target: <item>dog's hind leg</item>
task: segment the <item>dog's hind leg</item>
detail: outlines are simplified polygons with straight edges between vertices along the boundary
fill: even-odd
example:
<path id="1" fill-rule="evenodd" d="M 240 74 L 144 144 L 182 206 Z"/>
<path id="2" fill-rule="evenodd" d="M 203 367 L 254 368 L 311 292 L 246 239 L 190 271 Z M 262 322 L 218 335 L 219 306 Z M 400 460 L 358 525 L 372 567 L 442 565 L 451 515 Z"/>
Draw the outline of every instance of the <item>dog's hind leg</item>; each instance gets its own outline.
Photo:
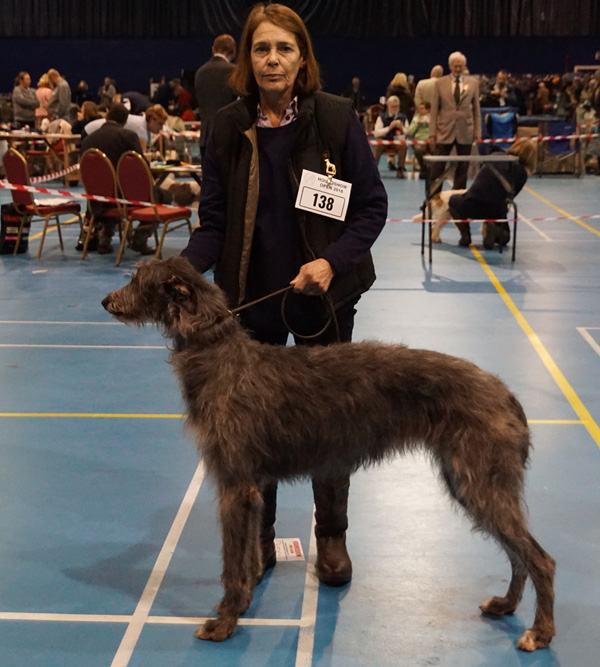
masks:
<path id="1" fill-rule="evenodd" d="M 454 461 L 442 465 L 442 474 L 451 494 L 462 506 L 473 521 L 476 528 L 489 534 L 497 540 L 507 554 L 512 567 L 512 575 L 508 591 L 504 597 L 493 597 L 480 606 L 482 613 L 498 616 L 514 612 L 521 598 L 527 575 L 531 577 L 537 598 L 535 619 L 532 627 L 519 639 L 518 648 L 530 652 L 548 645 L 556 633 L 553 620 L 555 562 L 540 546 L 530 534 L 521 501 L 523 466 L 522 455 L 517 459 L 496 459 L 493 469 L 481 469 L 481 459 L 468 465 L 457 457 Z M 483 451 L 483 446 L 477 451 Z"/>
<path id="2" fill-rule="evenodd" d="M 553 617 L 555 561 L 542 549 L 529 532 L 520 497 L 520 483 L 513 480 L 506 483 L 511 474 L 504 478 L 506 484 L 494 483 L 488 477 L 484 482 L 462 479 L 463 483 L 455 483 L 460 474 L 455 477 L 454 489 L 457 499 L 474 520 L 477 527 L 493 536 L 507 553 L 512 567 L 512 577 L 506 596 L 492 598 L 480 606 L 483 613 L 495 615 L 509 614 L 514 611 L 521 597 L 527 573 L 531 578 L 537 595 L 536 613 L 533 626 L 519 639 L 518 647 L 523 650 L 531 651 L 548 646 L 555 633 Z"/>
<path id="3" fill-rule="evenodd" d="M 512 573 L 511 579 L 507 593 L 504 597 L 494 596 L 480 605 L 481 613 L 497 616 L 513 614 L 521 600 L 527 577 L 527 571 L 522 561 L 512 553 L 513 552 L 504 544 L 504 549 L 511 563 Z"/>
<path id="4" fill-rule="evenodd" d="M 221 617 L 209 620 L 195 631 L 196 637 L 206 640 L 222 641 L 228 638 L 234 632 L 239 616 L 245 613 L 251 603 L 260 562 L 259 549 L 259 529 L 262 504 L 262 498 L 256 488 L 247 484 L 236 487 L 224 487 L 219 490 L 220 502 L 220 516 L 223 540 L 223 565 L 222 580 L 226 594 L 216 608 Z"/>

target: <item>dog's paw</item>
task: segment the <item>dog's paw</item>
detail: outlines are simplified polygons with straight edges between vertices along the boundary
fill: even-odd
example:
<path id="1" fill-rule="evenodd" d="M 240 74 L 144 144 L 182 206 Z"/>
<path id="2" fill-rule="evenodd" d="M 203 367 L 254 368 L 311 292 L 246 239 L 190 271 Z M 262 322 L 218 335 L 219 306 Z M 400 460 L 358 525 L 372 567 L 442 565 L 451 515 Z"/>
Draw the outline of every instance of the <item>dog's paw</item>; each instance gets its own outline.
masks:
<path id="1" fill-rule="evenodd" d="M 541 648 L 545 648 L 549 646 L 552 638 L 555 634 L 554 627 L 552 623 L 547 629 L 540 629 L 532 628 L 526 631 L 518 641 L 517 646 L 520 650 L 531 652 Z"/>
<path id="2" fill-rule="evenodd" d="M 432 242 L 435 243 L 441 243 L 442 241 L 440 236 L 432 233 Z"/>
<path id="3" fill-rule="evenodd" d="M 508 598 L 496 596 L 482 603 L 479 607 L 482 613 L 497 616 L 507 615 L 514 613 L 516 606 L 513 602 L 509 602 Z"/>
<path id="4" fill-rule="evenodd" d="M 203 625 L 196 629 L 194 633 L 196 637 L 202 640 L 208 640 L 218 642 L 224 641 L 232 635 L 237 624 L 237 618 L 233 617 L 222 617 L 217 619 L 211 619 L 207 621 Z"/>

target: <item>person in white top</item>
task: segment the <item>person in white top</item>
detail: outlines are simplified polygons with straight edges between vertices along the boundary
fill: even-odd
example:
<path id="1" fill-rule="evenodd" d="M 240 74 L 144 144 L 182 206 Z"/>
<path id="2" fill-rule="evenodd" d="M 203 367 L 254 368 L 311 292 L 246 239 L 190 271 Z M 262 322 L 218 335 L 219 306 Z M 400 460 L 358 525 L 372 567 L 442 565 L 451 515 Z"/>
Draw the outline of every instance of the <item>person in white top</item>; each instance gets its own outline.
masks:
<path id="1" fill-rule="evenodd" d="M 125 129 L 131 130 L 138 135 L 144 154 L 148 149 L 148 147 L 152 145 L 165 126 L 167 119 L 167 114 L 163 107 L 157 104 L 148 108 L 142 116 L 137 116 L 129 114 L 125 125 Z M 84 129 L 85 135 L 89 135 L 101 127 L 106 122 L 105 119 L 97 119 L 87 124 Z"/>
<path id="2" fill-rule="evenodd" d="M 375 139 L 388 140 L 399 140 L 404 139 L 408 126 L 407 118 L 404 114 L 400 112 L 400 101 L 397 96 L 391 95 L 386 101 L 386 111 L 378 116 L 374 128 L 373 135 Z M 404 178 L 404 167 L 407 150 L 407 146 L 403 144 L 392 145 L 386 144 L 382 144 L 373 146 L 373 151 L 376 162 L 378 163 L 381 156 L 384 152 L 390 153 L 388 160 L 388 167 L 392 170 L 397 170 L 397 178 Z M 397 167 L 395 163 L 395 156 L 397 156 L 398 162 Z"/>

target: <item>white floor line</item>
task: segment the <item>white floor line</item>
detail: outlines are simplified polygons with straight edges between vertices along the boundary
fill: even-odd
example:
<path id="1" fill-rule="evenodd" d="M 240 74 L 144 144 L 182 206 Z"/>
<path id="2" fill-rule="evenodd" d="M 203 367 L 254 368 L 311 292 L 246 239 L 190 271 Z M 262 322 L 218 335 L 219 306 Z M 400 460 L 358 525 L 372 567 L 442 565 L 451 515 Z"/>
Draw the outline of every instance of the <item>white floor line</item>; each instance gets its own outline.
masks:
<path id="1" fill-rule="evenodd" d="M 541 236 L 545 240 L 551 242 L 554 240 L 550 237 L 537 226 L 526 217 L 519 212 L 518 219 L 524 222 Z"/>
<path id="2" fill-rule="evenodd" d="M 156 349 L 165 350 L 167 346 L 133 345 L 79 345 L 57 344 L 27 344 L 5 343 L 0 343 L 0 348 L 54 348 L 77 349 Z"/>
<path id="3" fill-rule="evenodd" d="M 595 340 L 589 333 L 589 330 L 596 330 L 600 329 L 600 327 L 577 327 L 576 329 L 597 354 L 600 356 L 600 346 Z"/>
<path id="4" fill-rule="evenodd" d="M 0 621 L 54 622 L 59 623 L 117 623 L 127 624 L 131 623 L 134 617 L 133 615 L 87 614 L 16 612 L 0 612 Z M 146 625 L 203 625 L 210 617 L 149 616 L 146 620 Z M 239 618 L 239 624 L 247 626 L 284 627 L 297 627 L 303 624 L 302 619 Z"/>
<path id="5" fill-rule="evenodd" d="M 317 611 L 319 583 L 315 573 L 316 550 L 316 539 L 314 531 L 315 523 L 313 506 L 313 518 L 311 526 L 311 535 L 307 559 L 307 567 L 301 616 L 301 625 L 299 633 L 298 644 L 295 667 L 310 667 L 312 664 L 314 645 L 314 639 Z"/>
<path id="6" fill-rule="evenodd" d="M 0 320 L 0 324 L 30 324 L 53 325 L 73 325 L 118 326 L 127 326 L 120 322 L 106 321 L 107 322 L 101 321 L 31 321 L 9 320 Z"/>
<path id="7" fill-rule="evenodd" d="M 150 611 L 167 570 L 174 552 L 204 479 L 205 473 L 203 463 L 200 462 L 192 479 L 150 576 L 110 667 L 124 667 L 128 665 L 144 626 L 148 621 Z"/>
<path id="8" fill-rule="evenodd" d="M 132 615 L 100 615 L 88 614 L 44 613 L 0 612 L 0 621 L 18 621 L 41 622 L 62 622 L 85 623 L 127 623 L 131 621 Z"/>

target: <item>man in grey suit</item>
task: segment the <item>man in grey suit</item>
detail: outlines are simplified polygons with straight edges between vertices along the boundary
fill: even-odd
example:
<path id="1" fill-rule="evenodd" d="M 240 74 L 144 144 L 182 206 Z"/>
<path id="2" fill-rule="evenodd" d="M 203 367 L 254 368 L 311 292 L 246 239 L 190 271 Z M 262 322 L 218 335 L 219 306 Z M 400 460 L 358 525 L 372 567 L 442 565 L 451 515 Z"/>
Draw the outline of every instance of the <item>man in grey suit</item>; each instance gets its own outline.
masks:
<path id="1" fill-rule="evenodd" d="M 201 124 L 200 151 L 203 159 L 207 141 L 211 131 L 215 116 L 220 109 L 236 99 L 236 96 L 228 85 L 229 78 L 234 68 L 232 61 L 236 53 L 236 44 L 234 38 L 226 34 L 219 36 L 214 40 L 211 59 L 198 69 L 195 76 L 195 90 Z"/>
<path id="2" fill-rule="evenodd" d="M 454 146 L 458 155 L 470 155 L 473 141 L 481 139 L 481 125 L 479 99 L 479 87 L 477 79 L 463 75 L 466 65 L 466 58 L 461 52 L 454 52 L 449 57 L 450 74 L 437 79 L 434 87 L 430 119 L 430 138 L 434 155 L 449 155 Z M 456 164 L 453 189 L 465 189 L 467 185 L 468 161 Z M 431 169 L 431 181 L 433 182 L 445 172 L 445 163 L 438 163 Z M 435 194 L 442 189 L 442 183 L 429 194 Z"/>

